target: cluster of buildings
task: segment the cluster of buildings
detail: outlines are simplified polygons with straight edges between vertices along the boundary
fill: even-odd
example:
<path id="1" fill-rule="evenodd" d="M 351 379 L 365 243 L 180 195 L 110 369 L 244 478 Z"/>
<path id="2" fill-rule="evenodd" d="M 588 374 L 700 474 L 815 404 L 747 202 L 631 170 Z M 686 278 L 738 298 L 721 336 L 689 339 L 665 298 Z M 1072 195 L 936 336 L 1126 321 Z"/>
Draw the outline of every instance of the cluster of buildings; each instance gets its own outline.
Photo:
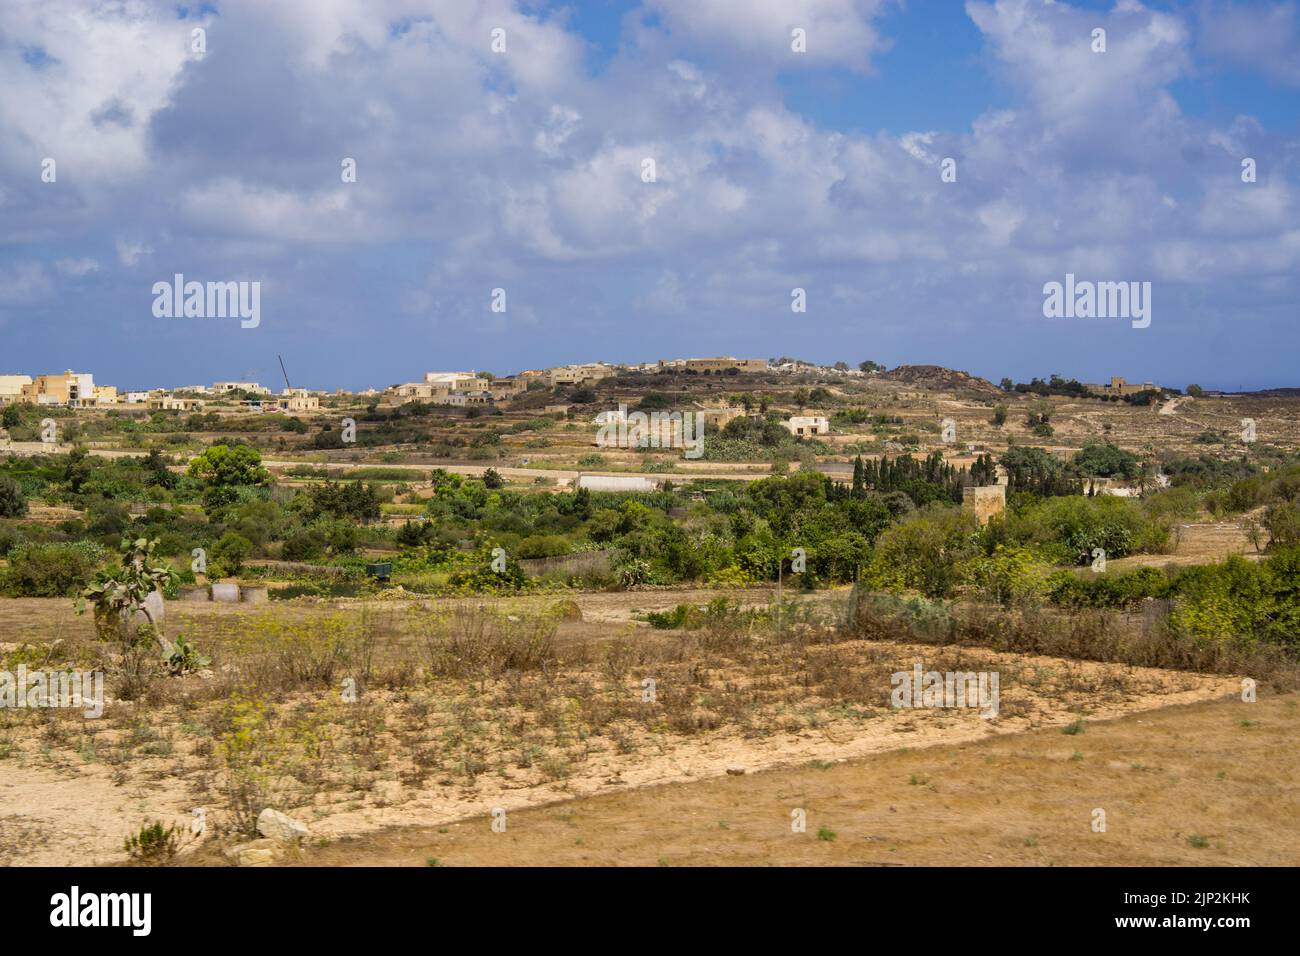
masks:
<path id="1" fill-rule="evenodd" d="M 789 361 L 778 364 L 762 359 L 723 356 L 710 358 L 662 359 L 655 362 L 631 365 L 596 362 L 522 371 L 514 376 L 497 377 L 485 372 L 427 372 L 421 381 L 395 385 L 381 392 L 371 389 L 356 393 L 338 390 L 335 395 L 383 398 L 404 402 L 419 401 L 454 407 L 486 406 L 510 401 L 531 388 L 577 389 L 623 373 L 676 371 L 704 375 L 726 375 L 820 371 L 862 375 L 860 371 L 815 366 Z M 173 389 L 119 391 L 115 386 L 95 385 L 93 373 L 68 370 L 63 373 L 36 376 L 0 373 L 0 405 L 13 402 L 72 408 L 143 406 L 150 410 L 201 411 L 209 401 L 237 398 L 242 406 L 253 410 L 303 413 L 318 410 L 323 392 L 287 387 L 277 395 L 255 381 L 219 381 L 209 385 L 188 385 Z M 789 425 L 795 434 L 822 434 L 826 428 L 816 419 Z"/>
<path id="2" fill-rule="evenodd" d="M 454 407 L 468 407 L 486 405 L 508 401 L 527 389 L 527 381 L 521 376 L 496 378 L 486 373 L 470 372 L 427 372 L 423 381 L 398 385 L 388 390 L 402 402 L 419 401 Z"/>
<path id="3" fill-rule="evenodd" d="M 664 360 L 637 365 L 628 365 L 596 362 L 572 364 L 551 368 L 526 370 L 512 376 L 499 378 L 483 372 L 428 372 L 422 381 L 396 385 L 387 391 L 401 401 L 424 401 L 433 404 L 462 407 L 508 401 L 533 386 L 563 389 L 583 387 L 626 372 L 657 372 L 665 370 L 682 370 L 699 374 L 732 374 L 769 372 L 772 368 L 765 359 L 713 358 Z"/>
<path id="4" fill-rule="evenodd" d="M 93 407 L 100 404 L 117 404 L 119 400 L 117 389 L 112 386 L 96 386 L 91 373 L 77 373 L 70 370 L 58 375 L 40 375 L 34 381 L 30 376 L 12 374 L 0 375 L 0 403 L 24 403 L 70 407 Z"/>
<path id="5" fill-rule="evenodd" d="M 285 388 L 279 396 L 255 382 L 233 381 L 217 382 L 210 386 L 190 385 L 169 391 L 164 389 L 120 391 L 114 386 L 95 385 L 93 373 L 68 370 L 63 373 L 32 376 L 16 374 L 0 374 L 0 404 L 18 403 L 69 408 L 143 406 L 150 410 L 202 411 L 208 399 L 223 399 L 234 393 L 242 393 L 241 405 L 261 411 L 307 412 L 319 409 L 321 393 L 303 389 Z"/>

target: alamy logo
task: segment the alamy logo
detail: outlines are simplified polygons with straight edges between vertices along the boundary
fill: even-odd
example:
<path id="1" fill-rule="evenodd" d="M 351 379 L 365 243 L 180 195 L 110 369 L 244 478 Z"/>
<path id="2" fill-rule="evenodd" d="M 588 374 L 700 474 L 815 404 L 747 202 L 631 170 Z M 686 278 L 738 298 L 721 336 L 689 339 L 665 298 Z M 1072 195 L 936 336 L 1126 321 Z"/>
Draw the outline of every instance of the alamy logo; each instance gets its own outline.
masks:
<path id="1" fill-rule="evenodd" d="M 997 717 L 1000 697 L 998 672 L 923 672 L 921 664 L 916 663 L 912 672 L 895 672 L 891 677 L 891 706 L 898 708 L 912 709 L 931 708 L 979 708 L 981 718 Z"/>
<path id="2" fill-rule="evenodd" d="M 78 886 L 73 885 L 69 893 L 56 893 L 51 898 L 50 925 L 56 927 L 130 927 L 136 937 L 148 936 L 151 931 L 151 893 L 88 893 L 82 896 Z"/>
<path id="3" fill-rule="evenodd" d="M 212 282 L 185 281 L 183 274 L 178 273 L 171 284 L 163 281 L 154 283 L 152 290 L 154 296 L 153 315 L 159 318 L 241 318 L 241 328 L 257 328 L 260 324 L 260 281 Z"/>
<path id="4" fill-rule="evenodd" d="M 601 425 L 597 434 L 597 447 L 622 448 L 684 448 L 684 458 L 697 460 L 703 453 L 704 421 L 702 416 L 689 412 L 628 412 L 626 404 L 620 404 L 617 410 L 604 412 L 598 419 Z"/>
<path id="5" fill-rule="evenodd" d="M 103 672 L 57 671 L 27 671 L 26 665 L 19 664 L 16 673 L 5 670 L 0 671 L 0 708 L 13 709 L 33 708 L 83 708 L 83 716 L 91 720 L 102 716 L 104 708 Z"/>
<path id="6" fill-rule="evenodd" d="M 1053 281 L 1043 285 L 1043 315 L 1048 318 L 1076 318 L 1131 319 L 1132 328 L 1147 328 L 1151 321 L 1151 282 L 1106 282 L 1076 281 L 1073 273 L 1067 273 L 1064 284 Z"/>

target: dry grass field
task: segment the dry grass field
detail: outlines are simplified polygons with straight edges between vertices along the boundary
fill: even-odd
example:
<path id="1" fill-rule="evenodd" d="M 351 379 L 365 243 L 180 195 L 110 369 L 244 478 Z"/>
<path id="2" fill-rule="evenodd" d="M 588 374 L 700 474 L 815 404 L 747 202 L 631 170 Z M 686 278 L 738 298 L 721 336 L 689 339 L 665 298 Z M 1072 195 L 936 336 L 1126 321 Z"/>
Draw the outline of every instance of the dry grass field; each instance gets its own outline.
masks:
<path id="1" fill-rule="evenodd" d="M 506 832 L 493 832 L 486 814 L 445 826 L 396 828 L 307 850 L 300 859 L 306 866 L 486 866 L 1295 866 L 1300 860 L 1300 753 L 1293 743 L 1300 726 L 1300 699 L 1292 693 L 1248 705 L 1232 699 L 1177 706 L 1087 724 L 1084 733 L 1066 737 L 1057 726 L 970 742 L 898 749 L 853 760 L 821 760 L 749 776 L 733 776 L 606 794 L 508 814 Z M 806 810 L 806 832 L 791 832 L 791 809 Z M 1092 830 L 1093 810 L 1106 810 L 1106 832 Z M 208 854 L 195 861 L 220 862 Z"/>
<path id="2" fill-rule="evenodd" d="M 890 804 L 929 800 L 927 821 L 946 806 L 957 829 L 993 825 L 1031 841 L 1068 830 L 1067 819 L 1027 812 L 1052 791 L 1101 773 L 1076 799 L 1092 808 L 1118 779 L 1127 783 L 1112 799 L 1118 821 L 1202 759 L 1188 754 L 1171 765 L 1171 739 L 1139 729 L 1162 707 L 1240 697 L 1240 678 L 1027 654 L 861 638 L 843 626 L 844 592 L 817 594 L 775 622 L 754 616 L 771 592 L 731 592 L 731 604 L 698 630 L 654 631 L 639 621 L 640 612 L 728 594 L 652 592 L 578 596 L 573 609 L 541 596 L 487 605 L 449 602 L 294 602 L 260 608 L 174 605 L 175 616 L 213 658 L 203 674 L 142 684 L 134 700 L 113 699 L 99 721 L 68 711 L 8 710 L 0 717 L 0 850 L 13 863 L 122 862 L 122 839 L 154 819 L 180 828 L 183 861 L 226 863 L 253 839 L 256 813 L 266 805 L 288 812 L 312 830 L 304 855 L 277 854 L 277 862 L 394 862 L 402 852 L 466 863 L 502 863 L 528 823 L 630 811 L 623 824 L 645 840 L 621 862 L 758 862 L 855 862 L 909 849 L 908 862 L 935 862 L 927 828 L 901 822 L 870 837 L 881 846 L 821 848 L 837 840 L 787 841 L 753 828 L 775 798 L 808 805 L 810 832 L 867 826 L 867 809 L 844 810 L 846 793 L 889 794 Z M 890 706 L 890 675 L 919 663 L 927 670 L 999 672 L 1002 698 L 996 719 L 984 719 L 974 710 L 900 710 Z M 65 601 L 4 602 L 6 635 L 18 618 L 57 639 L 4 645 L 9 656 L 56 666 L 92 665 L 103 652 Z M 1295 700 L 1281 705 L 1215 704 L 1243 742 L 1295 730 Z M 717 808 L 716 839 L 700 842 L 692 811 L 657 837 L 675 799 Z M 1280 809 L 1293 766 L 1285 761 L 1250 785 Z M 474 842 L 472 828 L 499 807 L 515 822 L 499 842 Z M 583 858 L 583 833 L 566 836 L 565 862 L 613 862 L 626 843 L 606 844 L 592 835 L 612 856 Z M 1233 829 L 1206 801 L 1193 829 L 1221 835 Z M 1128 727 L 1126 740 L 1088 756 L 1089 744 L 1114 726 Z M 527 843 L 516 862 L 541 862 L 544 842 Z M 202 839 L 185 835 L 197 808 L 205 815 Z M 1053 862 L 1107 862 L 1105 855 L 1071 860 L 1066 841 Z M 1194 723 L 1181 733 L 1184 746 L 1203 737 Z M 1225 724 L 1213 748 L 1231 749 Z M 644 700 L 645 678 L 655 679 L 654 701 Z M 442 849 L 443 827 L 459 841 Z M 1295 843 L 1279 831 L 1278 853 Z M 1112 766 L 1124 750 L 1127 774 Z M 421 825 L 424 836 L 394 834 Z M 958 862 L 981 862 L 964 850 Z"/>

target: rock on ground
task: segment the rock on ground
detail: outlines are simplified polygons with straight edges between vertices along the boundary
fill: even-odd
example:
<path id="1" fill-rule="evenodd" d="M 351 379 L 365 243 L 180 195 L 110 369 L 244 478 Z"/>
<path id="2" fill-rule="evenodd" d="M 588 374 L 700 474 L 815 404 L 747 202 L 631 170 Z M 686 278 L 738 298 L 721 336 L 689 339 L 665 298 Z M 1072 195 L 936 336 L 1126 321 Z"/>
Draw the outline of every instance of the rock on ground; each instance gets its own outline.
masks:
<path id="1" fill-rule="evenodd" d="M 310 836 L 310 831 L 306 825 L 277 810 L 266 808 L 260 814 L 257 821 L 257 831 L 264 837 L 283 842 L 293 842 Z"/>

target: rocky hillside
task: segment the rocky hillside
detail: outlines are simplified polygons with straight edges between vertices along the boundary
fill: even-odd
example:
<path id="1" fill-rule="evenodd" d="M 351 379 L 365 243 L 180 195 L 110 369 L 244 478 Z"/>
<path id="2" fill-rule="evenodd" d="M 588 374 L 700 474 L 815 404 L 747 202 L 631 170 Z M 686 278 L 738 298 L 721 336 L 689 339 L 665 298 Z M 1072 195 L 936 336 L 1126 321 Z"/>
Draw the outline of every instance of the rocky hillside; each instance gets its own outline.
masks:
<path id="1" fill-rule="evenodd" d="M 965 372 L 934 365 L 902 365 L 881 375 L 880 378 L 919 388 L 943 391 L 975 393 L 990 398 L 1005 396 L 1002 390 L 984 378 L 972 376 Z"/>

